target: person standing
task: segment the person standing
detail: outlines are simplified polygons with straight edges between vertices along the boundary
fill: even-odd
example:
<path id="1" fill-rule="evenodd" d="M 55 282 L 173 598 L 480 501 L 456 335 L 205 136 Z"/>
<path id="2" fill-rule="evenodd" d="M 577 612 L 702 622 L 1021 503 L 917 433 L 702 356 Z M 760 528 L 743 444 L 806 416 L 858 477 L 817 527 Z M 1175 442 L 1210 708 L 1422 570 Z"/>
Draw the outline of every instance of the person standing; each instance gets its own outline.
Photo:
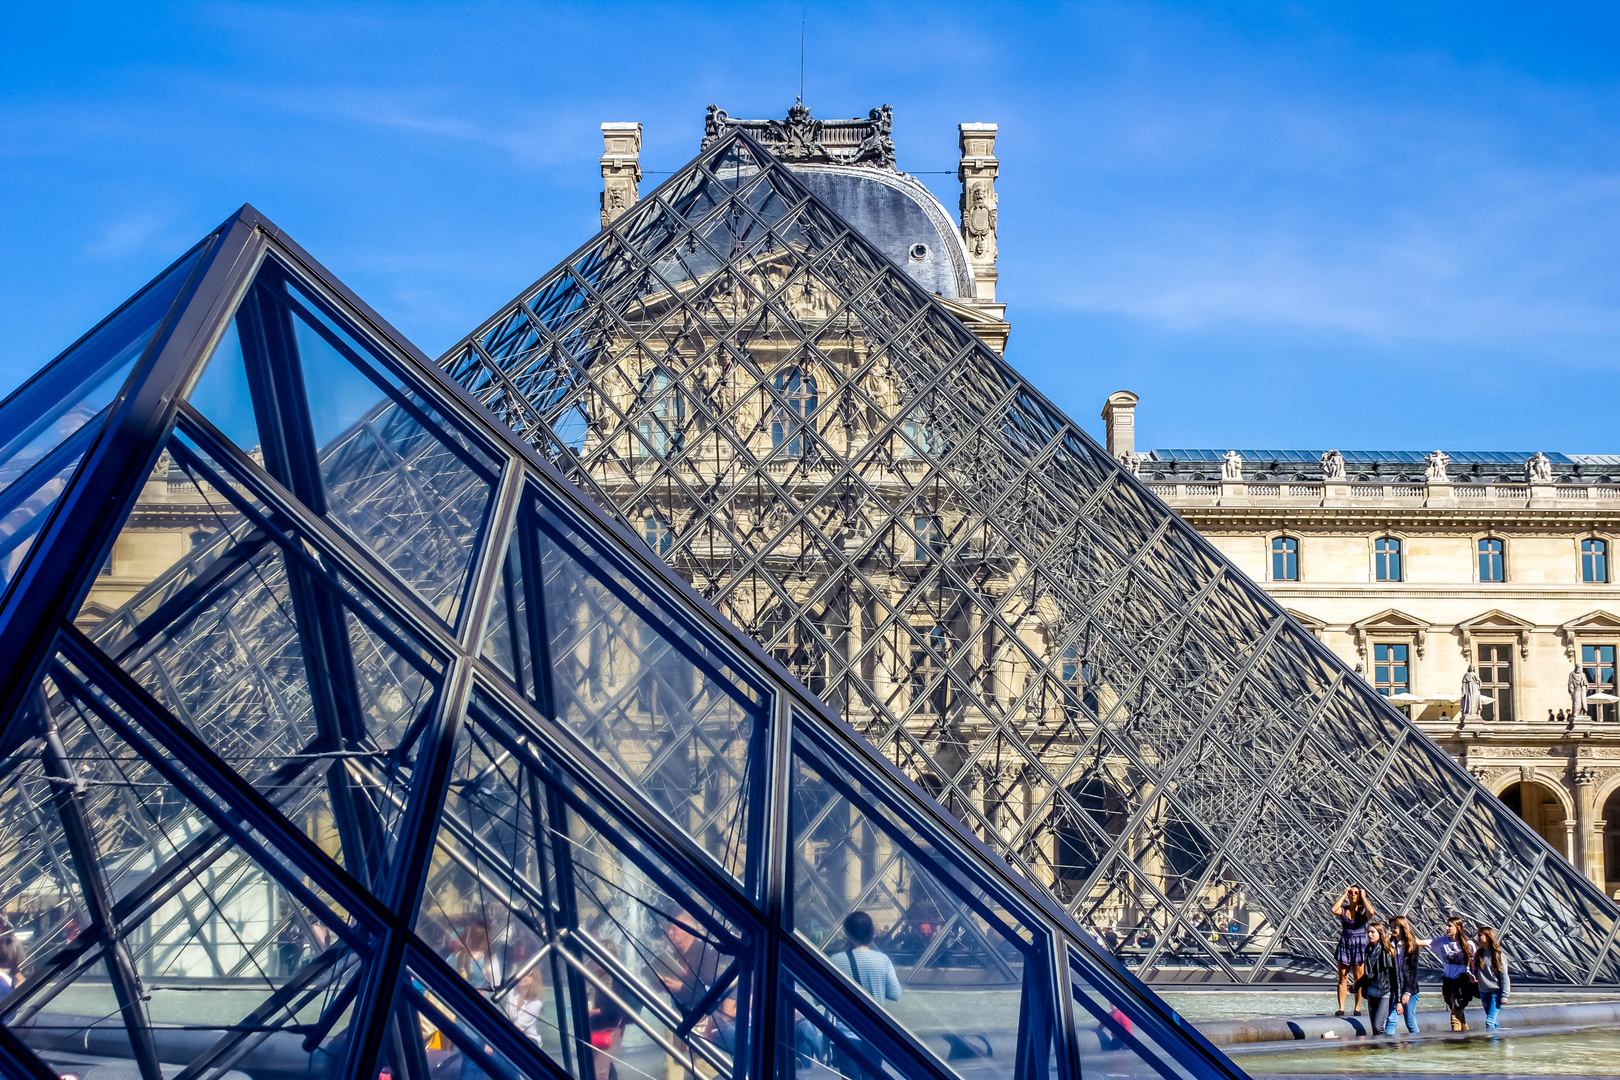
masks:
<path id="1" fill-rule="evenodd" d="M 1385 1034 L 1394 1035 L 1398 1020 L 1403 1019 L 1408 1033 L 1419 1033 L 1416 1019 L 1417 1001 L 1420 991 L 1418 963 L 1423 945 L 1416 937 L 1406 916 L 1395 916 L 1390 922 L 1390 936 L 1395 947 L 1398 979 L 1397 996 L 1385 1026 Z"/>
<path id="2" fill-rule="evenodd" d="M 1494 927 L 1482 925 L 1478 930 L 1474 963 L 1474 973 L 1478 984 L 1480 1001 L 1484 1011 L 1487 1030 L 1498 1030 L 1500 1025 L 1499 1013 L 1511 990 L 1511 982 L 1506 957 L 1499 943 Z"/>
<path id="3" fill-rule="evenodd" d="M 871 946 L 876 931 L 869 913 L 857 910 L 845 917 L 843 924 L 846 949 L 830 956 L 834 967 L 857 983 L 881 1007 L 888 1001 L 899 1001 L 903 991 L 891 959 L 887 955 Z M 835 1049 L 835 1061 L 841 1074 L 847 1078 L 875 1078 L 881 1075 L 862 1068 L 859 1061 L 849 1059 L 849 1055 Z M 839 1034 L 857 1046 L 861 1041 L 859 1036 L 841 1022 L 834 1021 Z"/>
<path id="4" fill-rule="evenodd" d="M 666 926 L 665 934 L 673 950 L 670 960 L 671 970 L 659 976 L 673 1002 L 685 1019 L 692 1020 L 688 1012 L 703 1001 L 719 975 L 720 954 L 701 933 L 690 914 L 679 910 Z M 666 1056 L 665 1080 L 687 1080 L 688 1070 L 680 1059 L 671 1054 Z M 682 1045 L 697 1067 L 694 1071 L 699 1079 L 714 1075 L 713 1066 L 696 1054 L 687 1039 Z M 696 1018 L 692 1030 L 696 1033 L 708 1018 Z"/>
<path id="5" fill-rule="evenodd" d="M 1430 950 L 1443 965 L 1442 994 L 1450 1014 L 1451 1029 L 1455 1031 L 1469 1030 L 1464 1011 L 1469 1001 L 1473 999 L 1475 982 L 1471 970 L 1473 956 L 1471 943 L 1460 917 L 1454 916 L 1447 921 L 1446 933 L 1432 939 L 1429 943 Z"/>
<path id="6" fill-rule="evenodd" d="M 1347 887 L 1331 911 L 1340 921 L 1341 933 L 1336 955 L 1338 967 L 1338 1008 L 1335 1015 L 1343 1017 L 1348 989 L 1354 985 L 1354 1017 L 1361 1014 L 1361 981 L 1365 973 L 1367 942 L 1367 926 L 1376 913 L 1359 885 Z"/>
<path id="7" fill-rule="evenodd" d="M 1398 988 L 1399 976 L 1394 946 L 1388 931 L 1381 923 L 1373 922 L 1367 925 L 1368 942 L 1362 988 L 1365 994 L 1370 1021 L 1368 1033 L 1377 1034 L 1383 1032 L 1391 1015 L 1391 1006 Z"/>

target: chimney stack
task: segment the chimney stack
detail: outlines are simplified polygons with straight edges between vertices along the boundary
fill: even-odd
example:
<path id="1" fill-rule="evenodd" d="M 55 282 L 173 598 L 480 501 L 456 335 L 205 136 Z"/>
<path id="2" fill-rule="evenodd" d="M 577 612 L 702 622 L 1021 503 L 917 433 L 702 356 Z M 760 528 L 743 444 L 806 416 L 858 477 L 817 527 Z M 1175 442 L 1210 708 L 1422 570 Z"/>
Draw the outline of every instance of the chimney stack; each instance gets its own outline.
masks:
<path id="1" fill-rule="evenodd" d="M 995 141 L 999 125 L 991 123 L 960 123 L 959 130 L 961 157 L 958 173 L 962 185 L 961 200 L 961 228 L 975 279 L 977 300 L 994 302 L 997 277 L 997 198 L 994 185 L 999 172 L 999 160 L 995 155 Z"/>
<path id="2" fill-rule="evenodd" d="M 1108 397 L 1101 414 L 1106 426 L 1106 442 L 1108 453 L 1117 461 L 1125 461 L 1128 454 L 1133 461 L 1135 454 L 1135 432 L 1134 413 L 1139 400 L 1139 396 L 1125 389 L 1112 394 Z"/>
<path id="3" fill-rule="evenodd" d="M 642 176 L 639 160 L 642 125 L 638 122 L 606 122 L 601 125 L 604 143 L 603 155 L 600 160 L 603 189 L 601 196 L 601 224 L 605 227 L 632 207 L 639 199 L 638 186 Z"/>

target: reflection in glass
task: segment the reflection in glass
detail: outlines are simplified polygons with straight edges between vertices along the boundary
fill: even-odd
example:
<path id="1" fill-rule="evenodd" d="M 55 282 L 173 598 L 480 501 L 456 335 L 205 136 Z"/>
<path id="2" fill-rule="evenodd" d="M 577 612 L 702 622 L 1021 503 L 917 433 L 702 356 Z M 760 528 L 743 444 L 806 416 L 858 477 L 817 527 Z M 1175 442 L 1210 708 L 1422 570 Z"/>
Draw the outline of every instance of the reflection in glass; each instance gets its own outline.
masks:
<path id="1" fill-rule="evenodd" d="M 195 252 L 173 266 L 92 333 L 0 403 L 0 598 L 4 597 L 50 513 L 97 433 L 107 408 L 157 330 L 196 262 Z"/>
<path id="2" fill-rule="evenodd" d="M 287 526 L 216 464 L 198 444 L 174 437 L 113 546 L 113 575 L 98 577 L 76 620 L 102 648 L 247 780 L 264 791 L 315 840 L 338 850 L 363 879 L 378 873 L 401 816 L 420 727 L 436 686 L 437 668 L 409 634 L 303 556 Z"/>
<path id="3" fill-rule="evenodd" d="M 20 947 L 20 964 L 5 973 L 16 985 L 0 1004 L 0 1017 L 49 1063 L 64 1073 L 82 1073 L 107 1058 L 256 1071 L 276 1066 L 325 1071 L 340 1057 L 346 1020 L 338 1003 L 361 967 L 338 916 L 306 889 L 294 896 L 274 851 L 252 851 L 230 842 L 219 827 L 216 795 L 185 772 L 207 811 L 154 764 L 165 757 L 146 726 L 109 699 L 82 668 L 58 659 L 24 720 L 28 737 L 0 762 L 0 915 Z M 119 927 L 118 940 L 110 946 L 104 928 L 111 921 Z"/>
<path id="4" fill-rule="evenodd" d="M 547 512 L 525 517 L 509 549 L 506 571 L 484 650 L 497 664 L 514 676 L 516 656 L 550 657 L 550 667 L 538 677 L 523 671 L 522 684 L 694 838 L 731 874 L 742 876 L 747 853 L 749 776 L 753 749 L 764 730 L 765 697 L 654 598 L 636 585 L 586 537 Z M 528 645 L 529 620 L 511 618 L 509 604 L 528 612 L 529 590 L 538 586 L 546 646 L 537 652 Z"/>
<path id="5" fill-rule="evenodd" d="M 1039 962 L 1025 966 L 1033 943 L 1030 933 L 988 893 L 952 870 L 953 859 L 907 825 L 868 784 L 813 753 L 797 738 L 792 766 L 793 930 L 819 951 L 832 968 L 875 1001 L 920 1042 L 963 1076 L 1011 1076 L 1027 1017 L 1028 973 L 1039 970 Z"/>
<path id="6" fill-rule="evenodd" d="M 320 299 L 271 262 L 267 264 L 192 390 L 190 401 L 211 423 L 311 507 L 332 516 L 399 573 L 447 620 L 453 621 L 460 608 L 465 578 L 490 498 L 499 463 L 398 374 L 379 348 L 363 344 Z"/>
<path id="7" fill-rule="evenodd" d="M 750 1011 L 749 962 L 738 928 L 677 868 L 639 839 L 618 816 L 564 776 L 540 742 L 485 701 L 475 701 L 459 735 L 449 794 L 441 816 L 434 869 L 427 882 L 417 932 L 466 982 L 496 1004 L 560 1064 L 605 1078 L 611 1064 L 621 1076 L 661 1074 L 668 1065 L 726 1073 Z"/>

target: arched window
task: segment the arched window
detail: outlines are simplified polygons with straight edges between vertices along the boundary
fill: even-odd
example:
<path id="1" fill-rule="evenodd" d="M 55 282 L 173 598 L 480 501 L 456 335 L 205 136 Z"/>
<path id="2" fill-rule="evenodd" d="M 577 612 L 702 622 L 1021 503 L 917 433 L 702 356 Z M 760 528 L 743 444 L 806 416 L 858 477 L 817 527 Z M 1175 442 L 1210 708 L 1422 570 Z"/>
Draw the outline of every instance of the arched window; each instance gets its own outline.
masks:
<path id="1" fill-rule="evenodd" d="M 1581 541 L 1582 581 L 1590 583 L 1605 583 L 1609 581 L 1607 559 L 1607 542 L 1600 539 L 1590 539 Z"/>
<path id="2" fill-rule="evenodd" d="M 684 397 L 667 372 L 655 369 L 646 373 L 642 379 L 640 392 L 645 411 L 638 423 L 639 440 L 635 448 L 635 456 L 654 454 L 662 457 L 680 448 L 684 423 Z"/>
<path id="3" fill-rule="evenodd" d="M 1298 562 L 1298 540 L 1292 537 L 1280 536 L 1272 539 L 1271 545 L 1272 567 L 1271 576 L 1273 580 L 1284 581 L 1299 581 Z"/>
<path id="4" fill-rule="evenodd" d="M 1479 540 L 1477 545 L 1478 557 L 1478 580 L 1482 582 L 1505 582 L 1505 557 L 1504 542 L 1497 538 L 1484 538 Z"/>
<path id="5" fill-rule="evenodd" d="M 782 402 L 775 407 L 771 427 L 772 447 L 786 446 L 786 453 L 791 456 L 799 456 L 805 453 L 809 440 L 804 431 L 818 404 L 816 381 L 813 376 L 792 368 L 778 374 L 774 381 L 774 387 Z"/>
<path id="6" fill-rule="evenodd" d="M 1393 537 L 1383 537 L 1375 540 L 1375 581 L 1403 581 L 1401 540 Z"/>
<path id="7" fill-rule="evenodd" d="M 672 547 L 673 535 L 666 523 L 654 513 L 648 512 L 643 521 L 643 529 L 644 539 L 649 548 L 661 557 L 668 555 Z"/>

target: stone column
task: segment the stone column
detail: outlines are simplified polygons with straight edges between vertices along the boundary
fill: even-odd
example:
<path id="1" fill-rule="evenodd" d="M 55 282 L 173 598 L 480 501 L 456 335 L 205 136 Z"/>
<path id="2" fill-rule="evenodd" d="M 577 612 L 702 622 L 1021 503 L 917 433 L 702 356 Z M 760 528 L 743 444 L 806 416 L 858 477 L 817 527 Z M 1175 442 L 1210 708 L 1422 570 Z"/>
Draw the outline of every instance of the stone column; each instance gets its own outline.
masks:
<path id="1" fill-rule="evenodd" d="M 994 300 L 997 277 L 997 198 L 994 185 L 999 172 L 999 159 L 994 155 L 998 125 L 991 123 L 963 123 L 958 125 L 961 156 L 958 173 L 962 186 L 960 210 L 962 231 L 975 279 L 977 300 Z"/>
<path id="2" fill-rule="evenodd" d="M 1574 864 L 1601 889 L 1605 886 L 1603 861 L 1604 825 L 1597 815 L 1596 796 L 1597 771 L 1590 766 L 1577 766 L 1574 772 L 1575 829 L 1579 843 L 1575 854 L 1578 861 Z"/>
<path id="3" fill-rule="evenodd" d="M 632 207 L 639 199 L 638 185 L 643 176 L 639 162 L 642 126 L 639 122 L 606 122 L 601 125 L 604 143 L 604 151 L 600 161 L 603 189 L 601 196 L 601 224 L 605 227 Z"/>
<path id="4" fill-rule="evenodd" d="M 1579 866 L 1575 850 L 1575 840 L 1577 821 L 1572 818 L 1566 818 L 1560 823 L 1564 826 L 1565 838 L 1565 848 L 1566 858 L 1572 866 Z"/>

